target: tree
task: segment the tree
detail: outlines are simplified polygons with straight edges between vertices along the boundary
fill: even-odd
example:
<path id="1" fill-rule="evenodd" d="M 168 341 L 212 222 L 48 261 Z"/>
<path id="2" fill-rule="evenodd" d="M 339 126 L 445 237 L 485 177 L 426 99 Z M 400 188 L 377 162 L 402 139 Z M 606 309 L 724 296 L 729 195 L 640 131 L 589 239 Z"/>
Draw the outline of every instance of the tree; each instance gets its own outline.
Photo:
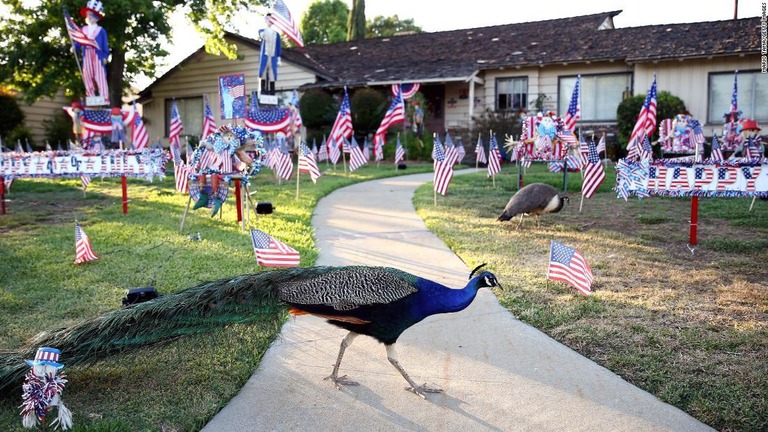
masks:
<path id="1" fill-rule="evenodd" d="M 138 73 L 143 73 L 150 77 L 155 76 L 158 60 L 168 54 L 162 47 L 171 33 L 170 14 L 177 8 L 184 7 L 187 17 L 204 36 L 206 50 L 213 54 L 223 54 L 230 58 L 236 58 L 236 47 L 224 40 L 225 26 L 237 14 L 256 11 L 256 7 L 266 1 L 224 0 L 213 2 L 202 0 L 111 0 L 104 5 L 105 18 L 99 23 L 108 33 L 111 56 L 107 68 L 111 102 L 117 107 L 120 103 L 123 91 Z M 84 94 L 82 79 L 71 50 L 72 45 L 65 29 L 62 7 L 68 9 L 79 26 L 83 24 L 78 11 L 86 3 L 82 0 L 41 0 L 32 5 L 22 0 L 8 0 L 3 3 L 11 10 L 0 25 L 0 39 L 4 44 L 0 54 L 0 82 L 22 92 L 26 102 L 31 103 L 43 96 L 52 96 L 62 89 L 69 98 Z"/>
<path id="2" fill-rule="evenodd" d="M 18 127 L 23 125 L 24 121 L 24 114 L 21 110 L 16 99 L 12 94 L 0 93 L 0 121 L 0 137 L 3 141 L 10 149 L 14 146 L 6 144 L 12 131 Z"/>
<path id="3" fill-rule="evenodd" d="M 397 14 L 391 17 L 377 16 L 372 20 L 368 21 L 366 27 L 366 38 L 387 37 L 393 36 L 399 33 L 406 33 L 410 32 L 417 33 L 422 33 L 423 31 L 421 27 L 416 25 L 413 19 L 400 20 Z"/>
<path id="4" fill-rule="evenodd" d="M 347 40 L 350 41 L 361 40 L 365 38 L 366 34 L 365 4 L 365 0 L 352 0 L 352 8 L 347 20 Z"/>
<path id="5" fill-rule="evenodd" d="M 349 12 L 345 3 L 341 0 L 324 0 L 312 3 L 307 11 L 304 15 L 301 22 L 301 30 L 303 39 L 306 44 L 328 44 L 346 41 L 346 25 Z"/>

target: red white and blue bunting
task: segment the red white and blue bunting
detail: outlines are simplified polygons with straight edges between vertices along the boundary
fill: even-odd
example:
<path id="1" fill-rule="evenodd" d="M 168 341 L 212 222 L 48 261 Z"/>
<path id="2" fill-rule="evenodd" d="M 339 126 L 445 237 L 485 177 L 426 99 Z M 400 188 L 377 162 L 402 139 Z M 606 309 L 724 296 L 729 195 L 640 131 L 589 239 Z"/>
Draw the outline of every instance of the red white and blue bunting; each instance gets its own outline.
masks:
<path id="1" fill-rule="evenodd" d="M 695 163 L 692 159 L 646 160 L 636 162 L 622 159 L 616 164 L 617 180 L 615 189 L 620 198 L 626 199 L 633 195 L 640 198 L 650 196 L 751 197 L 755 196 L 768 197 L 768 162 L 763 158 L 749 160 L 739 159 L 722 161 L 706 160 L 701 163 Z"/>
<path id="2" fill-rule="evenodd" d="M 163 149 L 155 148 L 138 151 L 114 150 L 108 150 L 95 153 L 67 151 L 23 152 L 10 152 L 0 153 L 0 177 L 7 178 L 79 178 L 83 175 L 88 175 L 92 177 L 128 177 L 143 178 L 151 181 L 156 177 L 163 178 L 167 156 Z"/>

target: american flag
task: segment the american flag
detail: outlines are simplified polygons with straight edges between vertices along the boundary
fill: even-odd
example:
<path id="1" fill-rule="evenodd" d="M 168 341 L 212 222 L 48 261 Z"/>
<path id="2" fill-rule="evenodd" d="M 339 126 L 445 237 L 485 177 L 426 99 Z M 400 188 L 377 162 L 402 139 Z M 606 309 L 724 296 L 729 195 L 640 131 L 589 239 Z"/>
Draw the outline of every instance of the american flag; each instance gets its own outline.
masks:
<path id="1" fill-rule="evenodd" d="M 326 139 L 324 136 L 323 139 L 319 148 L 317 154 L 318 161 L 323 161 L 328 160 L 328 148 L 327 144 Z M 314 148 L 314 143 L 313 146 Z"/>
<path id="2" fill-rule="evenodd" d="M 208 101 L 207 96 L 204 95 L 204 116 L 202 129 L 201 140 L 205 140 L 209 136 L 217 131 L 216 122 Z"/>
<path id="3" fill-rule="evenodd" d="M 329 154 L 329 159 L 332 164 L 336 165 L 341 155 L 340 147 L 332 138 L 327 141 L 327 145 Z"/>
<path id="4" fill-rule="evenodd" d="M 386 134 L 390 126 L 400 123 L 405 122 L 404 108 L 404 104 L 401 92 L 398 90 L 381 122 L 379 127 L 374 136 L 374 142 L 375 150 L 376 152 L 376 147 L 384 145 Z"/>
<path id="5" fill-rule="evenodd" d="M 98 258 L 92 250 L 89 238 L 77 222 L 76 223 L 75 231 L 76 251 L 76 258 L 74 263 L 78 264 L 98 259 Z"/>
<path id="6" fill-rule="evenodd" d="M 395 154 L 395 159 L 394 164 L 396 165 L 400 162 L 405 160 L 405 152 L 404 148 L 401 143 L 399 136 L 398 135 Z"/>
<path id="7" fill-rule="evenodd" d="M 653 158 L 653 154 L 652 147 L 649 140 L 648 136 L 644 136 L 643 138 L 642 147 L 640 153 L 640 158 L 643 160 L 652 160 Z"/>
<path id="8" fill-rule="evenodd" d="M 191 175 L 195 172 L 194 168 L 183 163 L 174 165 L 174 169 L 175 185 L 177 191 L 181 193 L 188 193 L 188 183 Z"/>
<path id="9" fill-rule="evenodd" d="M 244 122 L 246 127 L 259 130 L 266 133 L 267 132 L 275 133 L 280 132 L 288 132 L 291 124 L 291 113 L 289 108 L 270 108 L 266 109 L 256 108 L 248 111 L 247 116 Z"/>
<path id="10" fill-rule="evenodd" d="M 547 273 L 547 278 L 551 280 L 565 282 L 573 286 L 583 295 L 591 295 L 591 286 L 594 281 L 592 272 L 586 260 L 581 252 L 556 241 L 552 240 L 550 258 Z"/>
<path id="11" fill-rule="evenodd" d="M 351 111 L 349 99 L 346 87 L 344 89 L 344 95 L 337 116 L 330 133 L 329 141 L 335 143 L 338 145 L 343 142 L 343 139 L 349 139 L 353 132 Z"/>
<path id="12" fill-rule="evenodd" d="M 311 179 L 314 184 L 321 175 L 317 165 L 313 151 L 303 142 L 302 142 L 300 146 L 300 152 L 298 160 L 298 166 L 299 172 L 305 172 L 309 174 Z"/>
<path id="13" fill-rule="evenodd" d="M 582 193 L 584 197 L 591 198 L 605 179 L 606 176 L 602 165 L 600 161 L 594 141 L 591 141 L 587 143 L 589 150 L 588 149 L 587 162 L 584 171 L 584 177 L 582 187 Z"/>
<path id="14" fill-rule="evenodd" d="M 111 114 L 109 109 L 87 109 L 82 111 L 81 121 L 84 131 L 89 131 L 95 133 L 111 133 L 112 131 Z"/>
<path id="15" fill-rule="evenodd" d="M 656 77 L 654 74 L 654 80 L 644 102 L 635 125 L 632 132 L 629 140 L 628 153 L 628 158 L 637 158 L 640 154 L 640 150 L 642 137 L 651 135 L 656 129 L 657 97 L 657 86 Z"/>
<path id="16" fill-rule="evenodd" d="M 350 172 L 354 171 L 367 163 L 367 161 L 362 152 L 357 142 L 353 135 L 352 142 L 349 147 L 350 147 Z"/>
<path id="17" fill-rule="evenodd" d="M 363 147 L 363 155 L 366 160 L 370 160 L 371 157 L 370 144 L 367 138 L 367 136 L 364 140 Z M 398 135 L 398 139 L 399 141 L 399 137 Z"/>
<path id="18" fill-rule="evenodd" d="M 143 121 L 136 108 L 135 100 L 133 104 L 134 115 L 134 119 L 132 125 L 132 144 L 135 149 L 138 150 L 144 149 L 149 143 L 148 133 Z"/>
<path id="19" fill-rule="evenodd" d="M 220 170 L 223 173 L 232 173 L 233 171 L 232 156 L 229 154 L 228 149 L 224 148 L 220 153 L 219 151 L 218 155 Z"/>
<path id="20" fill-rule="evenodd" d="M 82 32 L 81 28 L 76 25 L 72 19 L 69 13 L 65 9 L 64 13 L 66 29 L 71 39 L 81 45 L 90 46 L 94 48 L 98 48 L 98 44 L 93 40 L 89 38 Z"/>
<path id="21" fill-rule="evenodd" d="M 580 100 L 580 76 L 577 76 L 577 79 L 573 91 L 571 100 L 567 111 L 565 116 L 563 120 L 565 128 L 574 132 L 576 123 L 580 117 L 581 113 Z"/>
<path id="22" fill-rule="evenodd" d="M 450 183 L 453 177 L 454 173 L 453 169 L 454 161 L 450 156 L 446 154 L 441 142 L 436 138 L 433 150 L 434 164 L 433 162 L 434 176 L 434 190 L 442 195 L 446 195 Z"/>
<path id="23" fill-rule="evenodd" d="M 285 180 L 289 180 L 291 178 L 293 171 L 293 166 L 291 157 L 285 148 L 280 148 L 279 152 L 279 156 L 276 162 L 276 169 L 278 176 Z"/>
<path id="24" fill-rule="evenodd" d="M 180 151 L 180 141 L 181 131 L 183 130 L 183 126 L 182 122 L 175 99 L 172 101 L 171 112 L 170 124 L 169 131 L 169 144 L 172 149 L 176 149 Z"/>
<path id="25" fill-rule="evenodd" d="M 485 153 L 484 146 L 483 142 L 482 141 L 481 135 L 478 135 L 478 140 L 475 149 L 476 158 L 478 162 L 483 163 L 487 163 L 488 161 Z"/>
<path id="26" fill-rule="evenodd" d="M 82 187 L 84 191 L 87 190 L 88 185 L 91 183 L 91 177 L 87 174 L 81 174 L 80 178 L 81 176 Z"/>
<path id="27" fill-rule="evenodd" d="M 232 86 L 227 89 L 230 95 L 234 98 L 240 98 L 245 96 L 245 85 L 243 84 L 238 84 L 233 86 Z"/>
<path id="28" fill-rule="evenodd" d="M 720 161 L 724 160 L 723 154 L 719 143 L 716 135 L 713 135 L 711 150 L 711 154 L 710 158 L 714 161 Z"/>
<path id="29" fill-rule="evenodd" d="M 252 243 L 257 263 L 262 266 L 269 267 L 294 267 L 299 265 L 300 261 L 300 255 L 298 251 L 276 239 L 261 231 L 256 229 L 250 229 Z"/>
<path id="30" fill-rule="evenodd" d="M 418 91 L 420 87 L 420 83 L 411 83 L 409 84 L 393 84 L 391 87 L 392 95 L 396 97 L 399 91 L 401 93 L 403 101 L 409 99 L 415 95 Z"/>
<path id="31" fill-rule="evenodd" d="M 605 133 L 603 133 L 598 143 L 596 148 L 598 155 L 602 152 L 606 152 L 606 148 Z"/>
<path id="32" fill-rule="evenodd" d="M 466 153 L 461 137 L 458 137 L 456 146 L 457 152 L 457 163 L 459 163 L 460 164 L 463 159 L 466 155 Z"/>
<path id="33" fill-rule="evenodd" d="M 270 23 L 283 32 L 286 36 L 300 47 L 304 46 L 303 40 L 297 25 L 295 23 L 288 8 L 282 0 L 276 0 L 274 8 L 274 13 L 270 15 Z"/>
<path id="34" fill-rule="evenodd" d="M 501 171 L 500 163 L 501 155 L 498 146 L 497 140 L 495 135 L 491 135 L 490 139 L 489 150 L 489 160 L 487 168 L 488 172 L 488 178 L 493 176 Z"/>
<path id="35" fill-rule="evenodd" d="M 737 77 L 738 71 L 735 71 L 734 76 L 734 82 L 732 96 L 731 101 L 730 112 L 734 113 L 738 112 L 738 100 L 737 81 Z"/>
<path id="36" fill-rule="evenodd" d="M 187 139 L 185 152 L 186 154 L 186 164 L 188 165 L 192 165 L 193 161 L 194 151 L 189 143 Z"/>

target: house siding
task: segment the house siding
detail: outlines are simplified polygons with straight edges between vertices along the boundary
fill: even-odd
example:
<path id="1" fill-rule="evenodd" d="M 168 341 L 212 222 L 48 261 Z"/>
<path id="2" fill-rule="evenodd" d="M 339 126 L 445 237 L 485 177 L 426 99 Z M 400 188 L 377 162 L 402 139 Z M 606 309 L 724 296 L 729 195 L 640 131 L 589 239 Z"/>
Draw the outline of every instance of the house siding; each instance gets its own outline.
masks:
<path id="1" fill-rule="evenodd" d="M 231 60 L 223 56 L 210 55 L 200 51 L 159 82 L 152 87 L 152 98 L 143 103 L 144 115 L 150 140 L 155 143 L 159 138 L 167 145 L 167 139 L 165 125 L 165 100 L 173 98 L 196 97 L 207 95 L 215 120 L 221 125 L 221 115 L 218 94 L 218 76 L 232 74 L 244 74 L 247 93 L 258 89 L 259 51 L 249 46 L 237 43 L 239 59 Z M 278 71 L 279 75 L 276 84 L 276 91 L 292 90 L 304 84 L 313 82 L 317 79 L 313 73 L 283 60 Z"/>
<path id="2" fill-rule="evenodd" d="M 43 122 L 50 119 L 56 114 L 62 111 L 64 106 L 68 106 L 70 104 L 61 91 L 52 98 L 44 97 L 30 105 L 19 100 L 19 106 L 25 117 L 24 124 L 30 131 L 32 136 L 33 144 L 37 149 L 43 148 L 45 144 L 45 131 Z M 17 143 L 10 143 L 9 147 L 12 148 Z M 58 143 L 49 143 L 54 147 Z"/>

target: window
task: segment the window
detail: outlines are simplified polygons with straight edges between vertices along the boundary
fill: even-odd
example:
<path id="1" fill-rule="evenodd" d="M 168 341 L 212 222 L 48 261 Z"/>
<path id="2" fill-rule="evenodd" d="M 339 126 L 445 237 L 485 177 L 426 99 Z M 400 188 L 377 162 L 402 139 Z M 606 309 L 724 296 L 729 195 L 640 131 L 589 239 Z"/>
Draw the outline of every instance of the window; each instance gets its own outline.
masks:
<path id="1" fill-rule="evenodd" d="M 512 78 L 500 78 L 496 79 L 496 111 L 509 110 L 523 110 L 527 109 L 528 81 L 528 77 L 516 77 Z"/>
<path id="2" fill-rule="evenodd" d="M 768 121 L 768 81 L 768 74 L 762 74 L 757 71 L 739 71 L 737 75 L 737 86 L 738 92 L 737 99 L 738 109 L 742 111 L 742 117 L 751 118 L 761 122 Z M 724 73 L 709 73 L 709 88 L 707 114 L 707 123 L 724 123 L 723 115 L 730 110 L 734 81 L 734 71 Z"/>
<path id="3" fill-rule="evenodd" d="M 202 123 L 204 114 L 203 101 L 202 95 L 201 97 L 181 98 L 177 98 L 176 102 L 183 126 L 182 136 L 200 136 L 202 133 Z M 172 106 L 172 99 L 165 99 L 165 136 L 168 137 L 170 128 L 170 122 Z M 209 97 L 209 104 L 211 102 Z"/>
<path id="4" fill-rule="evenodd" d="M 617 109 L 627 90 L 631 89 L 632 81 L 632 73 L 610 73 L 612 74 L 581 75 L 580 93 L 581 103 L 581 114 L 580 121 L 604 121 L 615 122 L 617 118 Z M 563 116 L 568 110 L 577 76 L 559 77 L 558 89 L 558 113 Z"/>

